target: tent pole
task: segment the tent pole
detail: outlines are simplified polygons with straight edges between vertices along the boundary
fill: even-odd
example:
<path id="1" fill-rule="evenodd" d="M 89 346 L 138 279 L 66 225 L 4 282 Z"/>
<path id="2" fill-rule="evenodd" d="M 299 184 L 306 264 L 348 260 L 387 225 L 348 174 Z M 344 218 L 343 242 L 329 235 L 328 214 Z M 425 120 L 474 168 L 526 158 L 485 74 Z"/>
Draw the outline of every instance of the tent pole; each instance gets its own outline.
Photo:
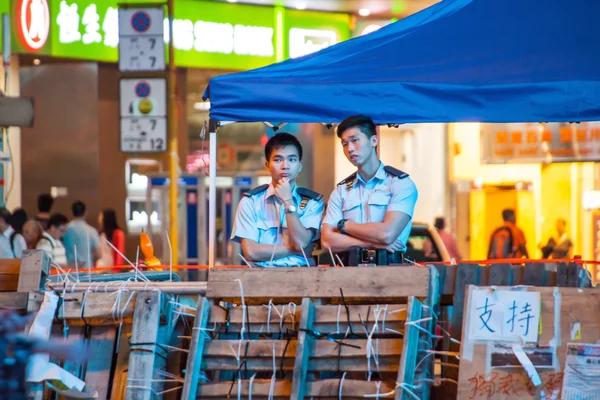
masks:
<path id="1" fill-rule="evenodd" d="M 218 121 L 210 120 L 209 123 L 209 130 L 210 134 L 209 141 L 209 196 L 209 237 L 208 256 L 209 269 L 215 268 L 216 244 L 216 211 L 217 207 L 216 200 L 216 164 L 217 142 L 217 133 Z"/>

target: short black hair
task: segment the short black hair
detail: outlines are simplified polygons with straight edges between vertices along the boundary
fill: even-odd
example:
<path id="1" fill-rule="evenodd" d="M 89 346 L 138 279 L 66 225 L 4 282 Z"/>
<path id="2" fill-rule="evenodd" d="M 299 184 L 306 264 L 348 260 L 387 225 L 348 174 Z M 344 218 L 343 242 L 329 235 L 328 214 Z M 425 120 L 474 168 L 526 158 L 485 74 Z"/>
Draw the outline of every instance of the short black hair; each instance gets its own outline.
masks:
<path id="1" fill-rule="evenodd" d="M 443 230 L 445 227 L 445 218 L 443 217 L 436 217 L 434 224 L 435 228 L 439 230 Z"/>
<path id="2" fill-rule="evenodd" d="M 513 209 L 504 209 L 502 212 L 502 217 L 504 221 L 510 221 L 510 220 L 515 218 L 515 213 Z"/>
<path id="3" fill-rule="evenodd" d="M 368 116 L 362 115 L 355 115 L 345 119 L 338 125 L 337 130 L 337 136 L 340 138 L 345 131 L 352 128 L 357 128 L 369 138 L 377 134 L 376 126 L 372 119 Z"/>
<path id="4" fill-rule="evenodd" d="M 274 149 L 290 145 L 296 147 L 299 156 L 299 160 L 302 161 L 303 153 L 302 147 L 298 139 L 293 135 L 289 133 L 285 132 L 281 132 L 276 134 L 270 138 L 265 146 L 265 158 L 268 162 L 271 156 Z"/>
<path id="5" fill-rule="evenodd" d="M 11 213 L 7 208 L 3 207 L 1 208 L 0 209 L 0 219 L 4 220 L 7 224 L 10 224 L 12 218 L 12 214 Z"/>
<path id="6" fill-rule="evenodd" d="M 24 225 L 29 219 L 27 212 L 22 208 L 17 208 L 13 210 L 10 220 L 10 224 L 17 233 L 22 233 Z"/>
<path id="7" fill-rule="evenodd" d="M 46 193 L 43 193 L 38 196 L 37 203 L 38 211 L 42 213 L 46 213 L 50 212 L 54 202 L 54 200 L 51 195 Z"/>
<path id="8" fill-rule="evenodd" d="M 81 201 L 75 201 L 72 205 L 72 212 L 74 217 L 82 217 L 84 216 L 86 211 L 86 207 L 84 203 Z"/>
<path id="9" fill-rule="evenodd" d="M 65 215 L 58 213 L 54 213 L 56 214 L 52 214 L 48 220 L 48 221 L 47 225 L 48 229 L 52 227 L 57 227 L 57 228 L 68 223 L 68 219 Z"/>

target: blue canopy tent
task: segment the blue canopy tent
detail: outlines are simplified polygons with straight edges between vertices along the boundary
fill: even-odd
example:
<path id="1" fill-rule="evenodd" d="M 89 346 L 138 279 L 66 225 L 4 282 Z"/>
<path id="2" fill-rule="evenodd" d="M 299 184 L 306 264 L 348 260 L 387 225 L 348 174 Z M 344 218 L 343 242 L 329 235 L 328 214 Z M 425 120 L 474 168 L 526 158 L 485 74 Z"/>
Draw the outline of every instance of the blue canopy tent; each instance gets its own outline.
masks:
<path id="1" fill-rule="evenodd" d="M 204 96 L 211 101 L 210 120 L 246 122 L 256 121 L 336 123 L 353 114 L 368 114 L 379 124 L 471 121 L 490 122 L 562 122 L 600 120 L 600 42 L 596 40 L 600 35 L 600 1 L 588 0 L 446 0 L 368 35 L 346 41 L 313 54 L 257 69 L 213 78 Z M 216 216 L 215 167 L 216 133 L 211 128 L 210 196 L 209 219 L 213 227 Z M 211 227 L 209 237 L 209 265 L 214 266 L 215 231 Z"/>
<path id="2" fill-rule="evenodd" d="M 600 2 L 591 0 L 574 0 L 566 3 L 562 0 L 445 0 L 414 15 L 387 26 L 371 34 L 346 41 L 313 54 L 257 69 L 213 78 L 205 94 L 211 101 L 211 119 L 225 121 L 338 122 L 350 115 L 360 113 L 369 115 L 378 123 L 406 123 L 472 121 L 491 122 L 559 122 L 600 120 L 600 42 L 596 40 L 600 35 Z"/>

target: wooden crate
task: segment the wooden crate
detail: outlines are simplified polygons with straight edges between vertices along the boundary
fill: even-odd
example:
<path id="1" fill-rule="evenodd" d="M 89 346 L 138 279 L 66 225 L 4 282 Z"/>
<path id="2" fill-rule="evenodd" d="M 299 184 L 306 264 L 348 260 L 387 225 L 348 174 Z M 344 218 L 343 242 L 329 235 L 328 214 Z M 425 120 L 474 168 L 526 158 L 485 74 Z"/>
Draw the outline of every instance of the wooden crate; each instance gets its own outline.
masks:
<path id="1" fill-rule="evenodd" d="M 334 398 L 357 399 L 370 394 L 384 394 L 399 399 L 409 398 L 405 392 L 396 388 L 397 382 L 412 388 L 422 396 L 428 396 L 428 385 L 414 385 L 419 379 L 432 377 L 432 357 L 423 358 L 431 347 L 431 332 L 436 323 L 436 311 L 439 297 L 437 271 L 433 268 L 411 267 L 378 267 L 372 268 L 295 268 L 224 270 L 210 271 L 206 298 L 199 299 L 181 399 L 224 399 L 251 396 L 255 399 L 267 399 L 270 395 L 275 399 Z M 377 359 L 367 356 L 367 345 L 372 356 L 376 351 Z"/>

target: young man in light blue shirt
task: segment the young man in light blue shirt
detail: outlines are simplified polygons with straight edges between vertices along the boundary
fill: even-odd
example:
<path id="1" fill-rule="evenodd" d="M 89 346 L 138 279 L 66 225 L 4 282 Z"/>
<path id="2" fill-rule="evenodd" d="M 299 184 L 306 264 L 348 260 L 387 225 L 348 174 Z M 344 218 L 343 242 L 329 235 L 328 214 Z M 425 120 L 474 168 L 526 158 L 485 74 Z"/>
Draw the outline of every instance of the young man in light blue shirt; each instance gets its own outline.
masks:
<path id="1" fill-rule="evenodd" d="M 236 214 L 231 240 L 241 243 L 244 258 L 253 265 L 265 267 L 300 266 L 315 265 L 311 256 L 313 242 L 319 239 L 319 233 L 324 206 L 321 194 L 296 186 L 296 178 L 302 167 L 302 148 L 297 138 L 290 134 L 281 132 L 275 135 L 268 141 L 265 147 L 266 168 L 270 172 L 272 180 L 270 184 L 261 185 L 247 192 L 240 202 Z"/>
<path id="2" fill-rule="evenodd" d="M 86 206 L 82 201 L 77 201 L 72 204 L 72 211 L 74 218 L 68 225 L 65 233 L 63 237 L 63 241 L 66 252 L 67 262 L 72 265 L 77 260 L 79 267 L 85 266 L 91 268 L 100 257 L 100 240 L 98 232 L 85 221 L 86 211 Z M 93 265 L 87 265 L 88 261 Z"/>
<path id="3" fill-rule="evenodd" d="M 12 215 L 8 209 L 4 208 L 0 208 L 0 258 L 21 258 L 22 256 L 23 250 L 28 249 L 24 238 L 21 234 L 16 232 L 10 224 L 10 222 Z"/>
<path id="4" fill-rule="evenodd" d="M 382 164 L 376 153 L 378 138 L 375 125 L 369 116 L 357 115 L 346 119 L 337 127 L 337 135 L 341 140 L 344 152 L 348 160 L 357 167 L 357 171 L 339 183 L 330 196 L 326 215 L 323 221 L 321 242 L 323 249 L 329 249 L 345 258 L 348 265 L 374 264 L 381 265 L 401 264 L 412 225 L 412 218 L 418 195 L 416 186 L 406 173 Z"/>

